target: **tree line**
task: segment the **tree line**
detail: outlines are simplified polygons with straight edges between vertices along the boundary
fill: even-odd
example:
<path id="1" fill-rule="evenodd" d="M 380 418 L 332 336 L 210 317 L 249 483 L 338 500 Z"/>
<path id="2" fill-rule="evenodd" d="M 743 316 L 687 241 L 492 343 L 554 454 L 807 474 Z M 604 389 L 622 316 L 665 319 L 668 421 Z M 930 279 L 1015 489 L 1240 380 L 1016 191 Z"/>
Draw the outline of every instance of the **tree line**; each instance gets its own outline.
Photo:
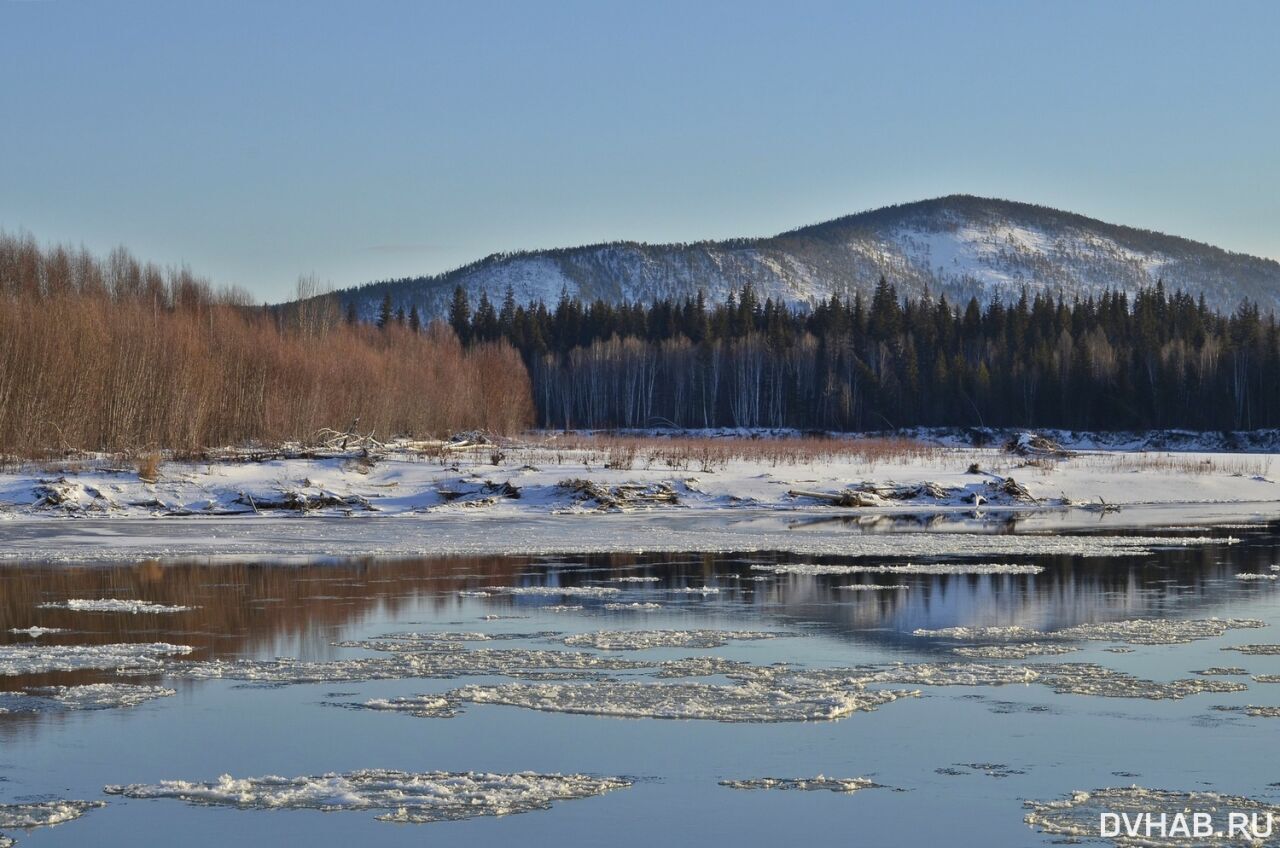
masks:
<path id="1" fill-rule="evenodd" d="M 1015 302 L 953 304 L 944 297 L 900 298 L 893 284 L 881 278 L 870 297 L 836 298 L 804 311 L 760 298 L 746 285 L 722 303 L 709 304 L 702 296 L 640 304 L 585 303 L 564 294 L 554 306 L 518 304 L 510 290 L 499 304 L 481 294 L 474 308 L 464 290 L 456 289 L 447 319 L 455 334 L 468 345 L 506 341 L 519 350 L 530 375 L 539 425 L 553 428 L 676 427 L 783 427 L 850 431 L 925 426 L 1045 427 L 1085 430 L 1172 428 L 1226 430 L 1280 427 L 1280 338 L 1275 317 L 1247 303 L 1228 315 L 1210 309 L 1203 298 L 1157 285 L 1130 295 L 1118 290 L 1071 302 L 1044 292 L 1023 292 Z"/>
<path id="2" fill-rule="evenodd" d="M 312 279 L 299 282 L 299 302 L 282 307 L 253 306 L 245 292 L 218 288 L 184 268 L 164 268 L 139 262 L 122 248 L 101 259 L 82 249 L 43 248 L 31 238 L 0 234 L 0 455 L 35 457 L 78 451 L 132 452 L 159 449 L 189 451 L 254 441 L 269 443 L 312 438 L 322 427 L 344 430 L 355 421 L 361 433 L 437 435 L 474 427 L 513 433 L 533 424 L 533 407 L 527 374 L 517 351 L 501 340 L 464 346 L 447 325 L 438 322 L 417 333 L 389 325 L 384 331 L 345 322 L 335 297 L 321 294 Z"/>

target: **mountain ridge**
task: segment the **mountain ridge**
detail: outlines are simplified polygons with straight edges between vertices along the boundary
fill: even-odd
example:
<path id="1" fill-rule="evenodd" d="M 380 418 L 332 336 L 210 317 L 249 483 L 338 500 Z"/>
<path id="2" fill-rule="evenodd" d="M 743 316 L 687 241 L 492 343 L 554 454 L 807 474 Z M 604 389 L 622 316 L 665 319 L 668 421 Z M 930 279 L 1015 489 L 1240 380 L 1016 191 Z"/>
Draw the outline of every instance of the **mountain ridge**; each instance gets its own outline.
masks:
<path id="1" fill-rule="evenodd" d="M 1163 280 L 1166 287 L 1204 296 L 1213 307 L 1232 310 L 1248 299 L 1267 311 L 1280 311 L 1280 261 L 1230 251 L 1188 238 L 1100 220 L 1046 206 L 970 195 L 950 195 L 854 213 L 764 237 L 652 244 L 638 241 L 615 241 L 570 247 L 495 253 L 445 273 L 374 282 L 338 292 L 340 300 L 371 320 L 387 293 L 396 307 L 416 306 L 426 317 L 443 314 L 456 286 L 463 286 L 474 304 L 482 292 L 497 303 L 510 288 L 519 303 L 556 302 L 563 293 L 586 300 L 630 302 L 695 296 L 700 291 L 717 301 L 748 283 L 760 294 L 804 309 L 830 297 L 869 293 L 883 275 L 903 294 L 946 294 L 951 301 L 1016 299 L 1024 288 L 1070 298 L 1095 295 L 1110 289 L 1131 292 Z"/>

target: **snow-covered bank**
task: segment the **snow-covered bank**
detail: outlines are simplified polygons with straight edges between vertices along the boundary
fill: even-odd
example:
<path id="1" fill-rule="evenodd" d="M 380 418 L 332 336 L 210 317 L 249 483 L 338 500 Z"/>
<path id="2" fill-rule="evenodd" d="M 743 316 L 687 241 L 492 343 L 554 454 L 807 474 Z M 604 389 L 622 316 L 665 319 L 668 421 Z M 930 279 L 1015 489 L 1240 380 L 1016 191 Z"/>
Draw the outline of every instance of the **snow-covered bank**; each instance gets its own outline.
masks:
<path id="1" fill-rule="evenodd" d="M 402 556 L 461 553 L 549 553 L 630 550 L 787 550 L 872 556 L 1000 555 L 1034 553 L 1114 552 L 1117 540 L 1039 537 L 938 539 L 938 530 L 973 532 L 1000 528 L 1045 533 L 1104 527 L 1144 528 L 1266 522 L 1280 516 L 1280 487 L 1272 478 L 1273 454 L 1047 450 L 1024 439 L 1012 449 L 876 443 L 757 440 L 693 441 L 668 440 L 653 449 L 618 442 L 592 446 L 549 438 L 541 441 L 473 445 L 457 451 L 399 443 L 378 454 L 226 456 L 203 462 L 165 462 L 154 479 L 103 461 L 53 467 L 24 466 L 0 473 L 0 559 L 112 560 L 142 557 Z"/>
<path id="2" fill-rule="evenodd" d="M 288 516 L 308 514 L 438 515 L 483 513 L 512 516 L 674 509 L 723 510 L 750 508 L 791 511 L 825 504 L 867 512 L 980 507 L 1030 509 L 1065 505 L 1086 506 L 1180 503 L 1280 503 L 1280 488 L 1271 475 L 1277 454 L 1057 450 L 1027 436 L 1005 447 L 979 448 L 867 440 L 732 440 L 655 440 L 670 447 L 636 448 L 635 444 L 543 441 L 497 445 L 480 444 L 456 451 L 426 450 L 411 444 L 394 445 L 373 457 L 359 453 L 278 455 L 266 458 L 231 452 L 205 462 L 166 462 L 154 478 L 100 461 L 22 467 L 0 473 L 0 517 L 85 517 L 118 518 Z"/>

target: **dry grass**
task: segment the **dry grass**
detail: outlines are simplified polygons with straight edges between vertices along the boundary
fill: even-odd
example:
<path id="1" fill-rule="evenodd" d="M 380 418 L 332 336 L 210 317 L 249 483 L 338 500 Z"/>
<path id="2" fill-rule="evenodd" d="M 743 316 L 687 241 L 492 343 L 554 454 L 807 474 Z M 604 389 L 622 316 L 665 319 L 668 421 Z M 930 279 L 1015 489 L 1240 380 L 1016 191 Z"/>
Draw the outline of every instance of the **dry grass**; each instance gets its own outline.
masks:
<path id="1" fill-rule="evenodd" d="M 138 477 L 144 482 L 154 482 L 159 480 L 160 474 L 161 457 L 159 453 L 153 451 L 140 454 L 135 459 Z"/>

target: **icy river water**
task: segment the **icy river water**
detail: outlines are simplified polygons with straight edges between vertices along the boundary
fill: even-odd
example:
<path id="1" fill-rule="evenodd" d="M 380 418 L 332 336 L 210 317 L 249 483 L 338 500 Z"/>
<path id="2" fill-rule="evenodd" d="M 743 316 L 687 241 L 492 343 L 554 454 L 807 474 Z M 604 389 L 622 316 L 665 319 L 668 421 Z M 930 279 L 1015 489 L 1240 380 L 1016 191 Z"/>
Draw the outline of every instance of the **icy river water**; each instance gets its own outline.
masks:
<path id="1" fill-rule="evenodd" d="M 856 558 L 769 553 L 327 559 L 317 562 L 167 560 L 0 564 L 0 785 L 0 833 L 22 846 L 679 845 L 1036 846 L 1070 835 L 1026 821 L 1030 802 L 1060 802 L 1076 791 L 1129 786 L 1280 802 L 1280 719 L 1249 708 L 1280 703 L 1280 599 L 1280 526 L 1145 530 L 1143 545 L 1086 556 L 1061 553 Z M 71 810 L 65 823 L 24 829 L 61 801 L 103 803 Z"/>

